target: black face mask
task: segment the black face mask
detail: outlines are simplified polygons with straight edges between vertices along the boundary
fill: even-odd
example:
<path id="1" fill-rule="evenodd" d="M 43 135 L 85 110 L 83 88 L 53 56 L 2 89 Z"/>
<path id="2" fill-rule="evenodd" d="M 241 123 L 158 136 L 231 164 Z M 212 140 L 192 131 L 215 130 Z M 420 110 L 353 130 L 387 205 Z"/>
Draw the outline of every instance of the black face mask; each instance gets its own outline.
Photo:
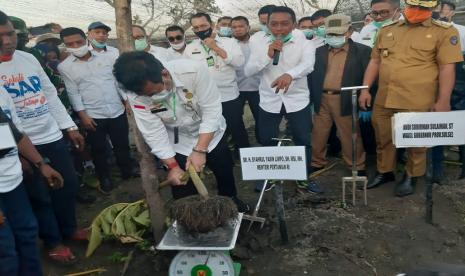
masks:
<path id="1" fill-rule="evenodd" d="M 210 28 L 204 31 L 194 32 L 194 33 L 199 39 L 203 40 L 211 36 L 213 31 L 211 27 Z"/>
<path id="2" fill-rule="evenodd" d="M 439 13 L 440 12 L 435 11 L 433 12 L 432 13 L 432 19 L 434 19 L 438 20 L 440 16 Z"/>

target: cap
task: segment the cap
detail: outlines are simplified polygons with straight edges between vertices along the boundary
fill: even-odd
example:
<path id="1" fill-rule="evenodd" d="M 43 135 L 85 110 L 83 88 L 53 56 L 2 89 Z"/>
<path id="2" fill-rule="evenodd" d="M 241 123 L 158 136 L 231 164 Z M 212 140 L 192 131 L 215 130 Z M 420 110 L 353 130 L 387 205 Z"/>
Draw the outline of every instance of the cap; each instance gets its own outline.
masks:
<path id="1" fill-rule="evenodd" d="M 437 6 L 438 5 L 438 1 L 436 0 L 405 0 L 405 3 L 409 5 L 415 6 L 419 6 L 429 8 L 433 8 Z"/>
<path id="2" fill-rule="evenodd" d="M 341 35 L 347 32 L 351 26 L 351 19 L 350 17 L 343 14 L 333 14 L 335 15 L 328 16 L 325 20 L 325 29 L 327 34 L 336 34 Z"/>
<path id="3" fill-rule="evenodd" d="M 92 23 L 88 26 L 88 30 L 96 29 L 100 28 L 104 29 L 108 32 L 111 31 L 111 28 L 103 23 L 99 21 L 97 21 Z"/>
<path id="4" fill-rule="evenodd" d="M 62 42 L 59 35 L 57 34 L 51 33 L 48 33 L 41 35 L 36 38 L 36 44 L 38 44 L 45 41 L 49 41 L 57 45 L 63 44 L 62 43 Z"/>
<path id="5" fill-rule="evenodd" d="M 17 34 L 27 34 L 29 33 L 27 28 L 26 25 L 25 21 L 17 17 L 13 16 L 9 16 L 9 19 L 13 26 Z"/>

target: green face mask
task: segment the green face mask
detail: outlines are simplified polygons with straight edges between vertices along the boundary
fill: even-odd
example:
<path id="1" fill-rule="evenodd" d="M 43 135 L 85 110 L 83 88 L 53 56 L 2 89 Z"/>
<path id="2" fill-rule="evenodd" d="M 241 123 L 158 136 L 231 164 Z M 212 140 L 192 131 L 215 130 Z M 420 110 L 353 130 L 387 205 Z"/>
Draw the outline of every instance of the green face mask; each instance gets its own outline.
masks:
<path id="1" fill-rule="evenodd" d="M 385 25 L 389 24 L 393 22 L 392 19 L 386 19 L 386 20 L 378 22 L 377 21 L 373 21 L 373 25 L 378 29 L 379 29 Z"/>
<path id="2" fill-rule="evenodd" d="M 288 42 L 292 37 L 292 32 L 291 32 L 285 36 L 280 38 L 283 42 L 284 43 Z M 276 36 L 272 35 L 271 36 L 272 41 L 274 41 L 278 38 Z"/>
<path id="3" fill-rule="evenodd" d="M 322 26 L 318 27 L 315 31 L 316 36 L 323 38 L 325 38 L 326 33 L 325 26 Z"/>
<path id="4" fill-rule="evenodd" d="M 146 38 L 142 38 L 140 39 L 136 39 L 135 42 L 135 50 L 140 51 L 142 51 L 146 49 L 148 45 Z"/>

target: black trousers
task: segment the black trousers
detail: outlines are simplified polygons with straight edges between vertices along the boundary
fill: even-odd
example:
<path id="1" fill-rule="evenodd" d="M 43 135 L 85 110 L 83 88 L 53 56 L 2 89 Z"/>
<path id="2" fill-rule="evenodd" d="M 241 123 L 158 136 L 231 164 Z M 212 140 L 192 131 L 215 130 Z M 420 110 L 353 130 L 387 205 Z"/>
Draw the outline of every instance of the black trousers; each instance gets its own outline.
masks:
<path id="1" fill-rule="evenodd" d="M 250 145 L 245 127 L 242 116 L 243 112 L 243 105 L 242 105 L 239 97 L 233 100 L 225 102 L 222 102 L 222 113 L 226 121 L 227 127 L 226 131 L 225 136 L 232 135 L 233 142 L 234 142 L 237 148 L 242 148 L 249 147 Z"/>
<path id="2" fill-rule="evenodd" d="M 91 146 L 91 153 L 95 166 L 97 174 L 99 178 L 106 178 L 110 176 L 110 166 L 107 159 L 106 152 L 106 147 L 107 143 L 106 136 L 109 136 L 112 144 L 117 163 L 123 177 L 129 175 L 132 169 L 132 165 L 130 157 L 129 140 L 128 136 L 129 132 L 129 128 L 127 118 L 125 113 L 115 118 L 107 119 L 94 119 L 97 125 L 96 131 L 87 131 L 86 141 Z"/>
<path id="3" fill-rule="evenodd" d="M 247 101 L 251 110 L 255 123 L 255 137 L 258 143 L 260 143 L 259 138 L 259 118 L 258 120 L 259 114 L 259 103 L 260 99 L 258 91 L 240 91 L 240 94 L 239 99 L 242 112 L 242 116 L 244 112 L 243 112 L 245 104 Z"/>
<path id="4" fill-rule="evenodd" d="M 212 171 L 215 176 L 217 183 L 218 194 L 224 196 L 232 197 L 237 195 L 233 170 L 233 161 L 232 156 L 227 144 L 226 136 L 224 136 L 214 150 L 207 154 L 206 160 L 206 164 Z M 178 186 L 171 186 L 173 198 L 176 199 L 182 198 L 187 196 L 197 194 L 196 188 L 190 179 L 186 185 Z M 187 156 L 180 154 L 176 154 L 175 158 L 181 168 L 184 169 L 187 160 Z"/>

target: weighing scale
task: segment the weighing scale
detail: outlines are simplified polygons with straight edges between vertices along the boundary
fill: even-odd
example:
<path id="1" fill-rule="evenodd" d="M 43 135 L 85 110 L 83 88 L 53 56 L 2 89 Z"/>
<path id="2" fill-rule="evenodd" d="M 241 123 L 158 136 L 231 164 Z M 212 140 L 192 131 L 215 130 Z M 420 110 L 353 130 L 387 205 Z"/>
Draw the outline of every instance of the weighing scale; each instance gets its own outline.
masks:
<path id="1" fill-rule="evenodd" d="M 228 251 L 234 249 L 242 219 L 243 214 L 239 213 L 238 218 L 231 220 L 228 224 L 208 233 L 189 234 L 184 228 L 175 221 L 169 228 L 161 241 L 156 248 L 159 250 L 178 250 L 180 251 L 171 262 L 168 275 L 173 276 L 239 276 L 241 267 L 240 263 L 234 263 L 230 256 Z"/>

